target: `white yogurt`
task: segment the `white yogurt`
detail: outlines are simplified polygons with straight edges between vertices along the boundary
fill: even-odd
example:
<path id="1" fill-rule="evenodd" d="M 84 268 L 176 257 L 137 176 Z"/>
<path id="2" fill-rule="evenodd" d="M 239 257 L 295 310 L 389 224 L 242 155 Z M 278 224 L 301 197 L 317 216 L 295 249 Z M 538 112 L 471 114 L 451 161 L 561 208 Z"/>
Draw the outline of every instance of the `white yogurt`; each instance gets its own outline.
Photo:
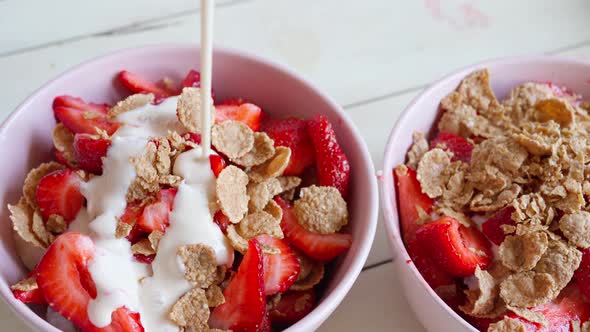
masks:
<path id="1" fill-rule="evenodd" d="M 117 120 L 124 123 L 112 137 L 112 142 L 103 164 L 103 174 L 93 178 L 82 186 L 82 193 L 87 201 L 87 207 L 82 209 L 75 220 L 70 225 L 69 230 L 90 234 L 96 245 L 96 256 L 89 265 L 89 271 L 96 285 L 97 297 L 89 302 L 88 311 L 90 321 L 99 328 L 110 324 L 112 312 L 123 306 L 140 313 L 142 323 L 146 331 L 178 331 L 178 327 L 168 322 L 167 315 L 170 308 L 179 297 L 192 287 L 184 278 L 183 267 L 177 259 L 176 251 L 179 247 L 188 244 L 204 243 L 213 248 L 217 254 L 218 264 L 227 264 L 232 260 L 233 250 L 224 235 L 214 223 L 209 208 L 209 201 L 214 198 L 215 180 L 208 159 L 200 159 L 200 148 L 185 152 L 177 158 L 173 172 L 184 178 L 175 197 L 174 208 L 170 215 L 170 225 L 160 242 L 157 255 L 152 266 L 135 262 L 128 239 L 115 239 L 117 217 L 123 214 L 126 204 L 126 193 L 136 174 L 129 158 L 142 154 L 150 138 L 166 135 L 169 130 L 183 132 L 176 116 L 177 97 L 170 97 L 158 105 L 148 105 L 119 115 Z"/>

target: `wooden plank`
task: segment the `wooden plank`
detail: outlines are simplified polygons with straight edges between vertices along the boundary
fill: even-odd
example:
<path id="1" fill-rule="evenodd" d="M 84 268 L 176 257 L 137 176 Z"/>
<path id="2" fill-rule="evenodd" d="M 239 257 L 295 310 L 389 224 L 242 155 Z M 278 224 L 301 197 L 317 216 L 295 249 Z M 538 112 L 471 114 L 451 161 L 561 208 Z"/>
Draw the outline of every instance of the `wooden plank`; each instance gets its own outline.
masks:
<path id="1" fill-rule="evenodd" d="M 118 31 L 127 32 L 143 28 L 157 27 L 163 19 L 169 19 L 186 15 L 198 9 L 200 2 L 195 0 L 169 0 L 165 2 L 153 0 L 101 1 L 81 1 L 71 0 L 37 1 L 26 0 L 20 1 L 11 0 L 0 2 L 0 13 L 4 13 L 0 22 L 0 31 L 4 32 L 0 47 L 0 55 L 37 48 L 49 44 L 57 42 L 66 42 L 89 36 L 96 36 L 112 34 Z M 218 6 L 237 1 L 235 0 L 217 0 Z"/>
<path id="2" fill-rule="evenodd" d="M 401 286 L 398 282 L 392 263 L 363 272 L 359 277 L 351 290 L 340 305 L 332 315 L 318 330 L 322 332 L 355 331 L 388 332 L 392 331 L 425 332 L 406 302 Z"/>
<path id="3" fill-rule="evenodd" d="M 367 0 L 360 6 L 342 6 L 339 0 L 312 1 L 304 0 L 295 5 L 286 1 L 257 0 L 227 7 L 217 12 L 216 39 L 220 45 L 229 45 L 261 54 L 289 65 L 313 81 L 344 105 L 388 95 L 393 92 L 426 84 L 456 68 L 488 58 L 518 53 L 542 53 L 578 44 L 590 39 L 590 30 L 586 29 L 586 14 L 590 3 L 583 0 L 572 0 L 567 3 L 545 0 L 475 2 L 468 6 L 460 5 L 458 1 L 440 2 L 440 8 L 426 5 L 439 2 L 434 0 L 396 2 L 385 0 Z M 149 43 L 172 42 L 194 42 L 199 34 L 196 14 L 163 21 L 161 29 L 143 30 L 141 26 L 133 33 L 121 33 L 84 39 L 31 52 L 0 58 L 0 69 L 4 79 L 11 82 L 1 93 L 10 97 L 4 109 L 10 110 L 33 89 L 65 69 L 86 59 L 117 49 Z M 53 22 L 62 29 L 72 29 L 67 20 Z M 547 22 L 560 21 L 559 30 Z M 31 35 L 35 33 L 27 31 L 18 35 Z"/>

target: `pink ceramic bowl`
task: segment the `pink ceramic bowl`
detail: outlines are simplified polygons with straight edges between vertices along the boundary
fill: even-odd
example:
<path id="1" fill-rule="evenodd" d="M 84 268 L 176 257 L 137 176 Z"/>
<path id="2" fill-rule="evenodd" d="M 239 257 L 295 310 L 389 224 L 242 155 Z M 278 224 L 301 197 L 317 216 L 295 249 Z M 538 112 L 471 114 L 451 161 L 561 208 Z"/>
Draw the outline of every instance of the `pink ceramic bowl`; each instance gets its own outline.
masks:
<path id="1" fill-rule="evenodd" d="M 155 80 L 165 77 L 181 80 L 189 69 L 199 67 L 199 48 L 194 46 L 172 45 L 140 48 L 125 50 L 95 59 L 75 67 L 44 86 L 22 103 L 0 128 L 0 160 L 4 160 L 4 167 L 0 175 L 0 204 L 3 208 L 0 230 L 0 263 L 0 295 L 15 313 L 37 331 L 59 331 L 44 320 L 43 315 L 35 312 L 12 296 L 9 286 L 25 276 L 26 272 L 15 252 L 11 227 L 8 216 L 7 204 L 17 202 L 21 194 L 21 187 L 28 170 L 41 162 L 49 159 L 52 145 L 51 133 L 55 123 L 51 108 L 53 97 L 67 93 L 89 101 L 114 103 L 124 96 L 114 88 L 114 78 L 120 70 L 127 69 Z M 330 281 L 316 308 L 287 331 L 311 331 L 317 328 L 326 320 L 348 292 L 361 270 L 371 247 L 376 227 L 378 210 L 378 195 L 373 165 L 365 143 L 351 121 L 337 104 L 300 76 L 283 66 L 258 57 L 224 49 L 216 49 L 214 53 L 213 83 L 216 95 L 220 98 L 240 96 L 254 101 L 266 111 L 277 116 L 299 116 L 308 118 L 318 113 L 326 115 L 333 124 L 340 142 L 350 161 L 352 170 L 350 206 L 351 216 L 349 229 L 353 237 L 352 247 L 340 260 L 330 276 Z"/>
<path id="2" fill-rule="evenodd" d="M 424 326 L 430 331 L 477 331 L 446 305 L 427 284 L 411 261 L 400 236 L 399 221 L 396 200 L 397 193 L 394 186 L 392 170 L 396 165 L 404 162 L 406 153 L 412 142 L 412 133 L 416 131 L 428 133 L 436 122 L 440 100 L 455 89 L 464 77 L 477 69 L 488 68 L 492 87 L 497 97 L 502 100 L 514 86 L 527 81 L 550 82 L 566 85 L 574 91 L 590 98 L 590 62 L 586 62 L 556 57 L 538 56 L 536 57 L 514 57 L 480 63 L 460 70 L 433 84 L 410 103 L 402 114 L 391 133 L 384 154 L 383 175 L 380 181 L 382 210 L 393 254 L 396 270 L 408 301 Z"/>

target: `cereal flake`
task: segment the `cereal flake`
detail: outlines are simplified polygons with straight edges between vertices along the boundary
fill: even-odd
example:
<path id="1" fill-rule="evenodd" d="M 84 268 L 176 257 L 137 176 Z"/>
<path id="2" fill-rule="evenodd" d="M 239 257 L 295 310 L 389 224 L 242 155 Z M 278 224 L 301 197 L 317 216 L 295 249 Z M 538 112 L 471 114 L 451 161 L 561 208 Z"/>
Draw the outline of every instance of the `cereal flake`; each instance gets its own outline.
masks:
<path id="1" fill-rule="evenodd" d="M 516 272 L 528 271 L 534 268 L 547 249 L 549 244 L 549 240 L 547 234 L 543 232 L 533 232 L 520 235 L 515 235 L 507 236 L 500 246 L 499 251 L 499 255 L 502 262 L 505 266 Z"/>
<path id="2" fill-rule="evenodd" d="M 515 274 L 508 277 L 500 284 L 500 295 L 507 305 L 520 308 L 528 308 L 543 304 L 551 300 L 557 295 L 556 288 L 556 284 L 554 279 L 549 273 L 539 273 L 532 271 L 528 271 Z"/>
<path id="3" fill-rule="evenodd" d="M 10 218 L 12 221 L 14 230 L 25 242 L 30 243 L 37 247 L 41 248 L 45 248 L 45 246 L 35 235 L 32 230 L 33 216 L 34 210 L 29 206 L 24 197 L 21 197 L 17 205 L 8 205 L 8 208 L 11 214 Z"/>
<path id="4" fill-rule="evenodd" d="M 214 284 L 214 285 L 209 286 L 205 291 L 208 304 L 209 307 L 216 307 L 226 302 L 225 301 L 225 300 L 222 290 L 219 286 Z"/>
<path id="5" fill-rule="evenodd" d="M 290 161 L 291 155 L 291 150 L 287 147 L 280 146 L 275 148 L 275 153 L 273 157 L 262 164 L 252 167 L 248 173 L 251 180 L 257 182 L 261 182 L 267 179 L 281 176 L 288 165 Z"/>
<path id="6" fill-rule="evenodd" d="M 193 283 L 195 286 L 205 288 L 213 284 L 217 276 L 217 262 L 214 250 L 209 246 L 202 244 L 194 244 L 180 247 L 177 252 L 178 256 L 183 263 L 185 268 L 185 279 Z"/>
<path id="7" fill-rule="evenodd" d="M 506 317 L 502 320 L 489 325 L 488 332 L 526 332 L 526 326 L 519 320 L 511 318 Z"/>
<path id="8" fill-rule="evenodd" d="M 242 237 L 247 240 L 251 239 L 263 234 L 276 238 L 282 239 L 284 236 L 280 224 L 280 220 L 278 220 L 272 215 L 264 211 L 257 211 L 246 216 L 238 225 L 239 232 Z"/>
<path id="9" fill-rule="evenodd" d="M 210 312 L 205 290 L 198 288 L 193 288 L 181 297 L 172 307 L 169 318 L 179 326 L 184 327 L 190 326 L 207 330 L 207 322 L 209 318 Z"/>
<path id="10" fill-rule="evenodd" d="M 211 136 L 212 144 L 217 150 L 229 158 L 233 161 L 245 155 L 254 148 L 255 137 L 252 129 L 240 121 L 229 120 L 215 124 L 212 128 Z"/>
<path id="11" fill-rule="evenodd" d="M 412 137 L 413 137 L 413 143 L 407 154 L 407 160 L 406 165 L 411 168 L 416 170 L 419 162 L 422 158 L 425 153 L 429 150 L 429 145 L 423 133 L 415 132 Z"/>
<path id="12" fill-rule="evenodd" d="M 421 185 L 422 191 L 430 197 L 435 198 L 442 195 L 446 185 L 447 179 L 442 175 L 446 168 L 450 165 L 451 161 L 449 155 L 441 149 L 436 148 L 425 153 L 418 165 L 417 174 L 417 178 Z"/>
<path id="13" fill-rule="evenodd" d="M 197 133 L 201 133 L 201 93 L 199 88 L 189 87 L 184 87 L 178 99 L 177 104 L 177 117 L 186 130 L 190 132 Z M 212 112 L 211 117 L 215 120 L 215 110 L 212 104 L 211 108 Z"/>
<path id="14" fill-rule="evenodd" d="M 340 193 L 336 188 L 328 186 L 317 186 L 313 185 L 301 190 L 301 198 L 294 202 L 294 211 L 300 224 L 309 231 L 322 234 L 329 234 L 337 232 L 348 223 L 348 216 L 347 205 Z"/>
<path id="15" fill-rule="evenodd" d="M 116 105 L 110 108 L 107 115 L 109 119 L 113 119 L 119 115 L 123 113 L 127 112 L 154 102 L 155 96 L 151 94 L 135 94 L 128 97 L 127 98 L 116 103 Z"/>
<path id="16" fill-rule="evenodd" d="M 584 249 L 590 247 L 590 212 L 584 211 L 577 211 L 564 215 L 559 221 L 559 228 L 570 242 L 576 246 Z"/>
<path id="17" fill-rule="evenodd" d="M 61 164 L 54 162 L 49 162 L 47 163 L 43 163 L 38 166 L 30 171 L 27 175 L 24 182 L 23 189 L 23 195 L 28 205 L 34 209 L 37 207 L 37 203 L 36 194 L 37 187 L 41 179 L 46 175 L 54 171 L 63 169 L 63 166 Z"/>
<path id="18" fill-rule="evenodd" d="M 248 167 L 259 165 L 265 162 L 269 159 L 274 156 L 275 152 L 274 142 L 266 133 L 260 132 L 254 132 L 254 143 L 252 149 L 242 156 L 238 158 L 233 159 L 232 161 L 237 164 L 241 166 Z"/>
<path id="19" fill-rule="evenodd" d="M 222 211 L 232 223 L 237 223 L 242 220 L 248 210 L 249 197 L 247 193 L 248 176 L 240 169 L 232 165 L 230 165 L 222 170 L 219 175 L 216 182 L 216 188 L 217 198 Z"/>

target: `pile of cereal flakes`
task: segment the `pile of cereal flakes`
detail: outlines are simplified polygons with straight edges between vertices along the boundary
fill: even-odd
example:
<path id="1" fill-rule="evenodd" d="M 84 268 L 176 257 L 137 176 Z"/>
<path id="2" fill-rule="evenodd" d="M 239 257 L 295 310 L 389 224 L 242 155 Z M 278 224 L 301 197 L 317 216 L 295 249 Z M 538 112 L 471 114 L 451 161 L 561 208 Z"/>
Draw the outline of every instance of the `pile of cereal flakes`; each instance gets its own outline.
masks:
<path id="1" fill-rule="evenodd" d="M 303 186 L 301 177 L 282 175 L 291 160 L 292 152 L 289 147 L 279 146 L 263 131 L 255 131 L 241 121 L 227 120 L 214 124 L 211 131 L 212 146 L 219 155 L 220 168 L 215 171 L 215 200 L 210 202 L 210 210 L 235 251 L 245 255 L 249 247 L 249 240 L 263 236 L 279 239 L 285 238 L 281 224 L 284 209 L 274 199 L 278 197 L 291 206 L 299 224 L 307 232 L 323 235 L 338 233 L 348 222 L 348 207 L 339 190 L 330 186 L 320 186 L 311 178 Z M 183 89 L 178 100 L 178 131 L 169 131 L 167 136 L 151 138 L 141 155 L 130 158 L 137 175 L 127 190 L 127 211 L 118 220 L 115 237 L 132 241 L 131 252 L 144 263 L 150 263 L 158 252 L 158 245 L 165 233 L 159 229 L 138 237 L 136 230 L 137 222 L 142 210 L 153 204 L 158 204 L 183 182 L 183 177 L 173 174 L 176 158 L 183 152 L 198 147 L 194 133 L 200 133 L 200 92 L 198 88 L 187 87 Z M 236 272 L 225 266 L 218 266 L 215 251 L 207 245 L 196 243 L 179 247 L 177 251 L 178 258 L 184 265 L 185 279 L 194 286 L 170 308 L 169 319 L 178 325 L 180 331 L 217 331 L 208 327 L 209 317 L 214 308 L 225 303 L 224 290 Z M 29 172 L 23 187 L 23 195 L 17 205 L 9 205 L 14 230 L 18 240 L 27 244 L 27 250 L 39 250 L 42 254 L 59 235 L 68 231 L 69 220 L 58 214 L 53 214 L 45 218 L 37 203 L 36 193 L 40 181 L 51 172 L 79 168 L 73 145 L 75 134 L 59 122 L 53 132 L 54 147 L 63 159 L 61 163 L 53 162 L 44 163 Z M 311 259 L 295 246 L 284 244 L 294 254 L 299 264 L 287 288 L 268 294 L 267 310 L 271 311 L 281 300 L 281 293 L 310 291 L 324 279 L 326 261 Z M 118 115 L 155 101 L 154 94 L 135 94 L 118 103 L 108 110 L 108 118 L 114 120 Z M 315 302 L 311 292 L 299 299 L 290 315 L 299 315 L 298 310 L 311 311 Z M 36 291 L 39 286 L 33 275 L 12 286 L 14 292 Z M 276 255 L 285 254 L 270 241 L 260 241 L 263 255 Z M 101 173 L 100 169 L 95 172 L 75 171 L 80 182 L 84 182 Z M 110 134 L 96 127 L 98 133 L 91 138 L 98 140 L 110 140 Z M 25 265 L 33 270 L 39 261 L 23 257 Z"/>
<path id="2" fill-rule="evenodd" d="M 581 102 L 580 97 L 550 83 L 524 83 L 514 88 L 505 100 L 499 101 L 490 87 L 488 71 L 484 69 L 471 74 L 462 81 L 456 90 L 444 98 L 440 103 L 443 113 L 438 124 L 438 132 L 454 134 L 466 139 L 472 150 L 470 158 L 456 154 L 444 143 L 428 142 L 424 134 L 414 133 L 414 142 L 407 154 L 407 167 L 415 170 L 422 192 L 435 201 L 432 214 L 419 210 L 419 224 L 427 224 L 442 215 L 450 216 L 465 226 L 481 229 L 481 223 L 474 221 L 487 219 L 498 213 L 507 214 L 510 218 L 499 227 L 503 233 L 491 264 L 477 268 L 473 276 L 466 279 L 470 287 L 464 291 L 467 299 L 458 308 L 466 317 L 490 319 L 489 331 L 525 331 L 526 325 L 522 319 L 537 326 L 547 326 L 547 319 L 540 310 L 531 310 L 557 298 L 572 279 L 582 260 L 582 250 L 590 247 L 590 216 L 587 199 L 590 195 L 590 105 Z M 580 331 L 580 321 L 574 320 L 570 323 Z M 590 331 L 590 322 L 582 325 L 582 331 Z"/>

